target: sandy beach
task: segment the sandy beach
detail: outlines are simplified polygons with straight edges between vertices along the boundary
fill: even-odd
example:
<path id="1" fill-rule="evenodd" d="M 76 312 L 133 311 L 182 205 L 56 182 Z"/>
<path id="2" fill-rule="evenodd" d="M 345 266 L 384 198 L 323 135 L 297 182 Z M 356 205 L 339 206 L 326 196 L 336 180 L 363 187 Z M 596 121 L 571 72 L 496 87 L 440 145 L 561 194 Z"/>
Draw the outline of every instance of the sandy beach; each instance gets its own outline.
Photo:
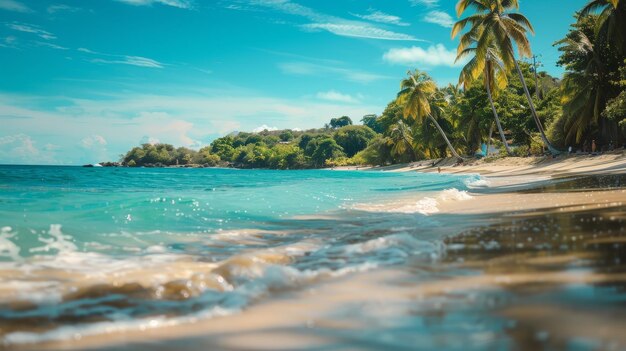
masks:
<path id="1" fill-rule="evenodd" d="M 142 326 L 137 330 L 117 331 L 114 327 L 104 334 L 80 335 L 74 340 L 38 344 L 36 349 L 152 350 L 156 349 L 275 350 L 331 350 L 350 344 L 352 349 L 415 349 L 414 344 L 396 340 L 397 333 L 413 333 L 407 340 L 421 345 L 418 350 L 434 347 L 479 349 L 487 345 L 503 345 L 526 349 L 564 345 L 616 350 L 626 348 L 624 309 L 612 304 L 611 289 L 622 289 L 626 284 L 623 247 L 625 238 L 626 190 L 623 176 L 626 172 L 626 157 L 621 154 L 595 156 L 576 156 L 557 159 L 508 158 L 489 163 L 481 161 L 459 166 L 442 163 L 440 172 L 481 174 L 483 178 L 466 196 L 436 198 L 436 210 L 427 215 L 450 225 L 432 229 L 434 233 L 445 233 L 445 254 L 435 259 L 408 258 L 409 264 L 402 267 L 390 267 L 316 278 L 314 285 L 293 284 L 280 289 L 274 298 L 254 304 L 241 313 L 222 315 L 168 325 L 157 323 Z M 479 315 L 482 322 L 501 323 L 507 335 L 497 335 L 489 330 L 478 330 L 470 338 L 458 331 L 471 326 Z M 437 168 L 416 164 L 381 169 L 385 171 L 438 172 Z M 406 199 L 407 203 L 379 204 L 375 211 L 392 213 L 411 204 L 416 199 Z M 287 258 L 274 256 L 268 259 L 280 261 Z M 599 181 L 591 176 L 611 177 Z M 585 295 L 592 289 L 592 299 Z"/>
<path id="2" fill-rule="evenodd" d="M 350 166 L 332 168 L 336 170 L 374 170 L 398 172 L 418 171 L 427 173 L 438 172 L 440 167 L 442 173 L 459 174 L 475 173 L 490 177 L 519 176 L 523 175 L 530 176 L 536 179 L 542 177 L 553 177 L 584 174 L 586 175 L 623 173 L 626 166 L 626 158 L 625 151 L 614 151 L 616 152 L 593 155 L 589 154 L 569 155 L 563 154 L 553 158 L 549 156 L 521 157 L 505 157 L 493 159 L 477 159 L 466 161 L 460 164 L 454 158 L 430 160 L 426 160 L 410 163 L 379 167 Z"/>

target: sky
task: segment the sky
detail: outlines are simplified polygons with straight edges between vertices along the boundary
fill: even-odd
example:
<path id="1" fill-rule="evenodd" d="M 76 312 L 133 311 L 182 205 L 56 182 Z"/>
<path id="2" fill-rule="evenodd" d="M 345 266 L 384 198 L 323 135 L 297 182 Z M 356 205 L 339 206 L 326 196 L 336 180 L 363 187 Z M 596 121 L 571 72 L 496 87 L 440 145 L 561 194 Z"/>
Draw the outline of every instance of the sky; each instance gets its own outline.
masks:
<path id="1" fill-rule="evenodd" d="M 0 0 L 0 164 L 60 164 L 77 165 L 116 159 L 130 148 L 146 142 L 163 142 L 197 149 L 233 131 L 256 131 L 264 129 L 304 129 L 321 127 L 332 118 L 348 115 L 357 123 L 365 114 L 380 114 L 397 93 L 400 81 L 409 69 L 426 70 L 441 86 L 457 82 L 461 63 L 454 63 L 457 41 L 450 38 L 450 29 L 456 18 L 454 0 L 42 0 Z M 530 38 L 533 51 L 542 63 L 541 70 L 560 77 L 564 71 L 556 65 L 558 51 L 551 45 L 566 34 L 574 12 L 583 6 L 586 0 L 521 0 L 521 10 L 533 24 L 536 34 Z"/>

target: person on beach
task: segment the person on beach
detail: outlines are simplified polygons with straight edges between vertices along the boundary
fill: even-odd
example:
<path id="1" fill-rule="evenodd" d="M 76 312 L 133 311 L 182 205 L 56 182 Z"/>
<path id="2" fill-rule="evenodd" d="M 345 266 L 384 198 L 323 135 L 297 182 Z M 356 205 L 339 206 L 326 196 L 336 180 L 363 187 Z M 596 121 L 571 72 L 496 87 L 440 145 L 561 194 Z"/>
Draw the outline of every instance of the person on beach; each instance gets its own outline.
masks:
<path id="1" fill-rule="evenodd" d="M 438 173 L 441 173 L 441 167 L 438 167 Z"/>
<path id="2" fill-rule="evenodd" d="M 595 154 L 597 146 L 596 147 L 596 143 L 595 140 L 592 140 L 591 148 L 591 152 Z"/>

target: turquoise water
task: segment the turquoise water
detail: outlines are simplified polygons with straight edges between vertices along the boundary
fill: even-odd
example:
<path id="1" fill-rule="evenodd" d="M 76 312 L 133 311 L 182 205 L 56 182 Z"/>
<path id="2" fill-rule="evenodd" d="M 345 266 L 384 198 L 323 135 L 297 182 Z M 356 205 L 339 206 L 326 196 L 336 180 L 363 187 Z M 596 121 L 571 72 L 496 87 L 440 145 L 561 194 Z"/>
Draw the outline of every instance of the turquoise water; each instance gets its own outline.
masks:
<path id="1" fill-rule="evenodd" d="M 305 286 L 321 279 L 417 259 L 432 260 L 441 253 L 442 239 L 433 229 L 443 226 L 428 216 L 429 211 L 436 211 L 437 196 L 460 196 L 475 177 L 431 174 L 370 171 L 332 171 L 326 170 L 292 171 L 204 169 L 84 168 L 76 167 L 0 166 L 0 338 L 6 345 L 72 337 L 78 334 L 97 333 L 105 325 L 123 329 L 141 328 L 142 323 L 184 323 L 187 318 L 209 318 L 216 314 L 239 313 L 253 302 L 272 297 L 273 292 L 285 287 Z"/>
<path id="2" fill-rule="evenodd" d="M 159 232 L 166 242 L 169 233 L 210 234 L 217 231 L 247 228 L 266 228 L 298 215 L 309 215 L 346 208 L 355 203 L 374 202 L 410 192 L 429 192 L 451 188 L 464 189 L 467 177 L 428 174 L 313 170 L 309 171 L 290 171 L 211 169 L 90 168 L 74 167 L 0 166 L 0 227 L 11 227 L 16 234 L 13 238 L 20 248 L 20 256 L 31 256 L 31 250 L 42 244 L 35 233 L 47 232 L 53 224 L 61 225 L 64 231 L 72 236 L 72 242 L 85 250 L 85 243 L 110 243 L 109 235 L 119 233 L 135 234 Z"/>

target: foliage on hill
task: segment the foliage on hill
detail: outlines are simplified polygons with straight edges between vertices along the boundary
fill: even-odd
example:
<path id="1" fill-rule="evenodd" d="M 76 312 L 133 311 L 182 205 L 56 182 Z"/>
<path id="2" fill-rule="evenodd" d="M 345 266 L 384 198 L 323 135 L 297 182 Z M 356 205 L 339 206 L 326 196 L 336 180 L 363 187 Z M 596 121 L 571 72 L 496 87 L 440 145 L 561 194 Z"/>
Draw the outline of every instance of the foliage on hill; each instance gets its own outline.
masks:
<path id="1" fill-rule="evenodd" d="M 144 144 L 129 151 L 121 160 L 122 164 L 129 166 L 162 166 L 189 165 L 194 164 L 208 166 L 230 166 L 243 168 L 302 169 L 323 167 L 334 165 L 339 160 L 343 163 L 350 163 L 349 158 L 366 148 L 369 141 L 375 137 L 376 133 L 366 126 L 355 126 L 348 124 L 337 129 L 314 129 L 303 132 L 290 130 L 272 131 L 265 131 L 258 133 L 240 133 L 216 139 L 211 144 L 197 151 L 185 148 L 176 148 L 168 144 Z"/>

